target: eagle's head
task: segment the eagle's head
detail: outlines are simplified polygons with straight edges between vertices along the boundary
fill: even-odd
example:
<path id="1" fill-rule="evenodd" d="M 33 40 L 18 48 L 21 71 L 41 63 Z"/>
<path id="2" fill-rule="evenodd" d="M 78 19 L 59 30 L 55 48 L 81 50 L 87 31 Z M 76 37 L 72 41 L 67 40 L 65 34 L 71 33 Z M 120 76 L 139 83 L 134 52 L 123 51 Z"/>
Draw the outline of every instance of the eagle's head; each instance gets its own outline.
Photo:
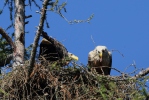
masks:
<path id="1" fill-rule="evenodd" d="M 43 44 L 51 44 L 51 42 L 44 38 L 43 38 L 41 42 Z"/>
<path id="2" fill-rule="evenodd" d="M 107 57 L 110 53 L 107 49 L 107 47 L 105 46 L 98 46 L 93 50 L 97 53 L 95 54 L 99 57 L 100 63 L 102 61 L 104 57 Z"/>
<path id="3" fill-rule="evenodd" d="M 68 51 L 68 56 L 70 59 L 78 61 L 79 58 L 73 54 L 69 52 Z"/>

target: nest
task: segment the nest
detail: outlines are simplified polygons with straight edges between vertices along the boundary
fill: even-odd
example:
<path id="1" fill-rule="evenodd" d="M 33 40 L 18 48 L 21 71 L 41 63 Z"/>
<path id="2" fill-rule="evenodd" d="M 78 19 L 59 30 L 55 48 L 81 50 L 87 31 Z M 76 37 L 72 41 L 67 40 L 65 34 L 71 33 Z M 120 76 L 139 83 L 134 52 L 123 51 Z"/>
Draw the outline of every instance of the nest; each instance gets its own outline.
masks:
<path id="1" fill-rule="evenodd" d="M 32 72 L 29 76 L 28 73 L 28 64 L 26 64 L 22 66 L 18 66 L 17 69 L 11 72 L 4 76 L 3 77 L 0 81 L 1 82 L 0 87 L 1 87 L 0 94 L 0 98 L 3 99 L 18 99 L 43 100 L 43 99 L 48 100 L 107 100 L 126 99 L 131 99 L 135 97 L 137 97 L 141 95 L 136 85 L 136 80 L 131 80 L 129 77 L 119 76 L 116 77 L 99 75 L 95 72 L 90 72 L 86 66 L 75 64 L 73 62 L 72 66 L 61 67 L 54 63 L 50 64 L 46 63 L 44 64 L 35 64 Z"/>

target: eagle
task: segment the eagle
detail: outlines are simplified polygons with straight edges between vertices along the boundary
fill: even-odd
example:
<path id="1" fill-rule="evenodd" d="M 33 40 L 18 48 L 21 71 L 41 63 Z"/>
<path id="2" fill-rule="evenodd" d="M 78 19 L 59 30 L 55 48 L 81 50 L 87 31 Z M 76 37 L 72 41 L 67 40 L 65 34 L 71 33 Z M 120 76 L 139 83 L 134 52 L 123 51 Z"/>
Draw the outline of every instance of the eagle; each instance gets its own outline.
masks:
<path id="1" fill-rule="evenodd" d="M 91 70 L 93 68 L 95 68 L 95 69 L 98 74 L 105 75 L 110 75 L 112 62 L 112 53 L 109 51 L 108 50 L 106 46 L 99 46 L 95 47 L 95 49 L 89 52 L 88 57 L 88 64 L 90 68 L 91 66 Z"/>
<path id="2" fill-rule="evenodd" d="M 67 50 L 60 42 L 53 38 L 49 36 L 48 36 L 46 32 L 44 32 L 42 33 L 43 37 L 43 38 L 40 44 L 39 59 L 41 62 L 41 63 L 45 61 L 45 60 L 49 62 L 54 62 L 56 61 L 61 62 L 62 66 L 66 65 L 72 60 L 76 60 L 77 62 L 78 58 L 78 57 L 71 53 L 67 51 Z"/>

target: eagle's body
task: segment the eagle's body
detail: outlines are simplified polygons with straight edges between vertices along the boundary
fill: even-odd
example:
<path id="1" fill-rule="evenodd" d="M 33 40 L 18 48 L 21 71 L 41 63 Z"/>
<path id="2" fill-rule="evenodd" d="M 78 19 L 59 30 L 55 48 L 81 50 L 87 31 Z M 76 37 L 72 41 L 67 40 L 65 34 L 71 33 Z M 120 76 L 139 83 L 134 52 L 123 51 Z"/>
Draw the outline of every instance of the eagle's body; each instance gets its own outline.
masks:
<path id="1" fill-rule="evenodd" d="M 39 60 L 42 62 L 46 60 L 46 61 L 50 62 L 54 62 L 57 61 L 62 62 L 62 60 L 69 59 L 79 60 L 78 59 L 78 57 L 68 52 L 66 48 L 58 41 L 54 39 L 51 37 L 50 37 L 45 33 L 43 33 L 44 38 L 42 40 L 40 44 Z M 68 63 L 70 60 L 67 60 L 69 61 L 64 63 Z M 67 64 L 63 64 L 65 65 Z"/>
<path id="2" fill-rule="evenodd" d="M 109 52 L 105 46 L 97 46 L 94 50 L 89 52 L 88 59 L 88 64 L 91 68 L 95 68 L 97 70 L 95 71 L 99 73 L 98 74 L 106 75 L 110 75 L 111 68 L 110 68 L 112 64 L 112 56 L 111 52 Z"/>
<path id="3" fill-rule="evenodd" d="M 43 39 L 40 44 L 40 48 L 39 57 L 43 58 L 43 57 L 48 61 L 56 61 L 61 59 L 65 57 L 66 57 L 67 53 L 67 52 L 66 50 L 64 54 L 63 52 L 63 54 L 59 52 L 56 48 L 56 46 L 52 45 L 53 44 L 45 39 Z"/>

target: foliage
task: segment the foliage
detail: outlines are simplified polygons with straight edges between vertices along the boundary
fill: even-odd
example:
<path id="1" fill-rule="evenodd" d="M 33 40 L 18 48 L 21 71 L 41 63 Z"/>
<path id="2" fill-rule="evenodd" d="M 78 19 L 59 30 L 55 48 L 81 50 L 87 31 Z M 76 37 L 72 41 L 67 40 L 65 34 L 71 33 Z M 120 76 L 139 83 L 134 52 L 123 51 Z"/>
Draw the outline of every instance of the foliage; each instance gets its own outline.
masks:
<path id="1" fill-rule="evenodd" d="M 3 62 L 5 62 L 5 64 L 6 64 L 10 63 L 10 59 L 7 59 L 8 57 L 12 52 L 12 48 L 11 47 L 6 40 L 2 37 L 0 37 L 0 66 L 4 66 Z"/>

